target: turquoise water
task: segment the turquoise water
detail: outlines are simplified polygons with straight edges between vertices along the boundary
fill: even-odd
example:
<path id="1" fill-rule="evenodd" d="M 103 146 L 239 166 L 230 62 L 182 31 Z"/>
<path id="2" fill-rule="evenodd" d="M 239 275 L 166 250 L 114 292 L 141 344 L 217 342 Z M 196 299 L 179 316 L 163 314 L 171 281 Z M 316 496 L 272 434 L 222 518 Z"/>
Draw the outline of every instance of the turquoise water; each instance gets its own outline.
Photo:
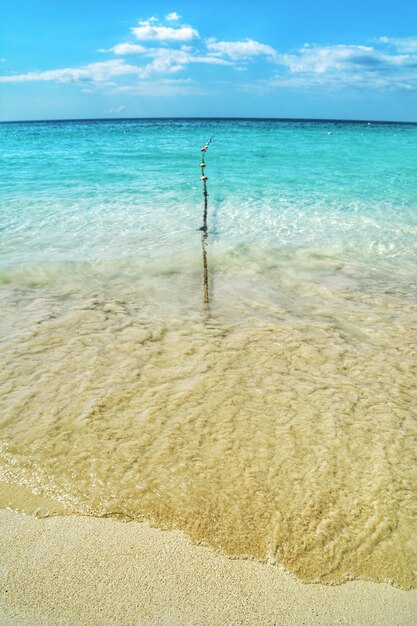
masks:
<path id="1" fill-rule="evenodd" d="M 149 521 L 163 528 L 180 528 L 192 537 L 233 555 L 252 556 L 282 565 L 304 580 L 330 582 L 356 578 L 391 581 L 406 588 L 417 586 L 416 524 L 417 434 L 415 407 L 417 312 L 417 125 L 322 122 L 223 120 L 123 120 L 1 124 L 0 252 L 1 332 L 0 480 L 48 498 L 50 514 L 56 501 L 70 512 Z M 208 218 L 207 239 L 199 229 L 204 218 L 199 148 L 212 136 L 207 156 Z M 209 306 L 204 304 L 203 251 L 207 254 Z"/>
<path id="2" fill-rule="evenodd" d="M 4 124 L 0 126 L 2 151 L 1 166 L 2 176 L 1 201 L 2 213 L 1 266 L 11 268 L 45 263 L 132 259 L 159 256 L 162 245 L 181 255 L 189 254 L 202 213 L 198 163 L 200 147 L 211 134 L 214 138 L 209 154 L 210 226 L 211 241 L 223 249 L 236 245 L 321 253 L 348 262 L 360 262 L 391 272 L 393 266 L 403 279 L 415 269 L 416 215 L 415 184 L 417 172 L 417 125 L 227 121 L 169 121 L 138 121 Z"/>

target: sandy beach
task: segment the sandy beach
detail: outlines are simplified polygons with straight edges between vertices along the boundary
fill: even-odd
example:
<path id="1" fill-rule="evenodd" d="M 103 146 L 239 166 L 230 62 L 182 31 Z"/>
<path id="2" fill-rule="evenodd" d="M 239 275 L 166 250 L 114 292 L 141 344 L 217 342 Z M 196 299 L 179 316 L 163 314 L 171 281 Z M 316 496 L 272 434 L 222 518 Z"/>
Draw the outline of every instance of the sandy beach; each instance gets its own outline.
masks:
<path id="1" fill-rule="evenodd" d="M 0 126 L 5 148 L 0 270 L 0 625 L 288 625 L 417 626 L 417 424 L 415 419 L 417 363 L 414 338 L 417 334 L 415 182 L 417 126 L 327 121 L 160 119 L 156 120 L 33 122 Z"/>
<path id="2" fill-rule="evenodd" d="M 254 561 L 227 558 L 206 547 L 192 545 L 184 535 L 175 531 L 161 531 L 143 524 L 76 516 L 63 516 L 40 519 L 3 509 L 0 513 L 0 550 L 1 558 L 0 581 L 0 621 L 4 626 L 95 625 L 192 625 L 324 625 L 351 624 L 363 626 L 415 626 L 417 613 L 417 591 L 401 591 L 389 585 L 355 581 L 337 586 L 314 585 L 304 584 L 276 567 Z"/>

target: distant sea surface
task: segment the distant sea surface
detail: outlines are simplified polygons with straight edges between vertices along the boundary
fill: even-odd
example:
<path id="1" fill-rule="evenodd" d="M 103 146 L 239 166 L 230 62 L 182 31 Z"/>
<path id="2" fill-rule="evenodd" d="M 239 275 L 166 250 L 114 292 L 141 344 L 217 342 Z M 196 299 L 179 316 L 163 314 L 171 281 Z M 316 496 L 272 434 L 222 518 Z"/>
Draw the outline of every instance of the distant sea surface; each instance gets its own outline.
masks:
<path id="1" fill-rule="evenodd" d="M 417 125 L 367 123 L 182 119 L 58 122 L 0 124 L 0 481 L 8 487 L 8 506 L 19 509 L 17 494 L 23 488 L 50 504 L 44 515 L 66 512 L 147 521 L 161 528 L 182 530 L 193 539 L 235 556 L 253 557 L 282 566 L 305 581 L 339 582 L 354 578 L 387 581 L 405 588 L 417 587 L 417 294 Z M 200 178 L 201 146 L 212 137 L 206 156 L 208 235 L 202 233 L 203 187 Z M 204 302 L 204 264 L 206 260 L 209 303 Z"/>

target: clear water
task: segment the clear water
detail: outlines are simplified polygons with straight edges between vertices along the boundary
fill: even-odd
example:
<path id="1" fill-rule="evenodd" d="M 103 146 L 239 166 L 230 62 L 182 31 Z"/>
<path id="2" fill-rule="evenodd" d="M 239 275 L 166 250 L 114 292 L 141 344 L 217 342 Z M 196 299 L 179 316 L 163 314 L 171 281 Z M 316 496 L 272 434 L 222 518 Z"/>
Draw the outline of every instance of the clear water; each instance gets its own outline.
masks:
<path id="1" fill-rule="evenodd" d="M 307 581 L 337 582 L 351 578 L 389 580 L 405 588 L 417 587 L 417 485 L 416 346 L 417 125 L 218 120 L 130 121 L 0 124 L 1 147 L 0 318 L 1 346 L 0 480 L 16 488 L 24 487 L 71 512 L 149 521 L 163 528 L 180 528 L 193 538 L 235 555 L 265 559 L 283 566 Z M 209 227 L 205 243 L 198 228 L 202 224 L 203 200 L 199 166 L 201 145 L 214 136 L 206 157 L 209 195 Z M 203 249 L 208 259 L 209 307 L 203 303 Z"/>

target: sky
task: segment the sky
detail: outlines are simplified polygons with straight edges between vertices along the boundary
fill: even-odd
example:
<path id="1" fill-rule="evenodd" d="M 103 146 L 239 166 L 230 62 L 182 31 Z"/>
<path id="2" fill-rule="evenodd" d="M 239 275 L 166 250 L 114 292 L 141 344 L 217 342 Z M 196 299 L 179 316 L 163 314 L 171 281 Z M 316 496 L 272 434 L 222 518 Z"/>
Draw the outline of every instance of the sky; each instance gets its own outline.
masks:
<path id="1" fill-rule="evenodd" d="M 2 0 L 2 16 L 0 22 L 0 121 L 57 119 L 152 117 L 259 117 L 417 121 L 417 2 L 413 0 L 315 0 L 207 0 L 191 1 L 89 0 Z"/>

